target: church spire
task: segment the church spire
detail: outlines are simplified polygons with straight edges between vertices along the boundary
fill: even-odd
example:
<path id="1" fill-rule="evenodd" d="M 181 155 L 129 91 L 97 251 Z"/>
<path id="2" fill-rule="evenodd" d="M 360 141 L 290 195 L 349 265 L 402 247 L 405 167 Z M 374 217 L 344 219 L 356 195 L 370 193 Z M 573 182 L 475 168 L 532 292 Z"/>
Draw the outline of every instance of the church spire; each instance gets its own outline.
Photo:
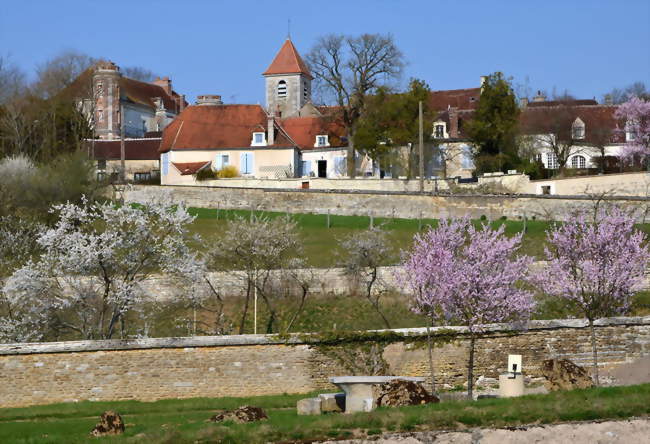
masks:
<path id="1" fill-rule="evenodd" d="M 265 76 L 269 75 L 290 74 L 302 74 L 306 76 L 310 79 L 313 79 L 306 64 L 302 59 L 289 36 L 286 40 L 274 59 L 267 69 L 263 74 Z"/>

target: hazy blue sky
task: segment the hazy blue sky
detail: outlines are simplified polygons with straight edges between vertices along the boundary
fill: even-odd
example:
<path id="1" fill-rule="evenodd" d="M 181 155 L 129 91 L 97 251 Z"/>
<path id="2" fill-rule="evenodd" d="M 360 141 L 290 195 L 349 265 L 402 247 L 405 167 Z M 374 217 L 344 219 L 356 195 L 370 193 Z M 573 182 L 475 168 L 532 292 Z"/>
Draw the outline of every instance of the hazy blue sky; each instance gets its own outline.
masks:
<path id="1" fill-rule="evenodd" d="M 528 84 L 531 90 L 568 90 L 580 98 L 601 97 L 606 91 L 640 80 L 650 84 L 650 0 L 595 0 L 389 1 L 385 0 L 271 1 L 172 1 L 0 0 L 0 51 L 31 74 L 38 64 L 66 49 L 75 49 L 97 57 L 106 57 L 123 66 L 139 65 L 172 78 L 175 89 L 192 99 L 198 94 L 221 94 L 225 102 L 252 103 L 262 102 L 264 85 L 261 75 L 287 36 L 287 19 L 291 19 L 291 36 L 299 51 L 305 54 L 319 35 L 330 33 L 392 33 L 408 62 L 405 78 L 416 77 L 426 80 L 433 90 L 477 87 L 480 75 L 499 70 L 514 78 L 514 84 Z"/>

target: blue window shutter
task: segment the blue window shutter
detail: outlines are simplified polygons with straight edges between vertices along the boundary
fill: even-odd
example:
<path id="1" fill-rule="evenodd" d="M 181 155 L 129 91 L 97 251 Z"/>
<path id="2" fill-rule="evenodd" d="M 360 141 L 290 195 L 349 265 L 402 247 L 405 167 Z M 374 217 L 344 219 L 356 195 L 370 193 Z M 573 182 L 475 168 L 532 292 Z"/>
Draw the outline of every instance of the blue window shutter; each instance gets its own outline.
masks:
<path id="1" fill-rule="evenodd" d="M 247 165 L 247 154 L 245 153 L 241 153 L 240 156 L 240 173 L 243 174 L 248 174 Z"/>
<path id="2" fill-rule="evenodd" d="M 162 175 L 166 175 L 168 174 L 169 166 L 169 152 L 167 152 L 162 154 Z"/>
<path id="3" fill-rule="evenodd" d="M 304 169 L 303 174 L 309 176 L 311 173 L 311 161 L 307 160 L 308 161 L 304 161 Z"/>

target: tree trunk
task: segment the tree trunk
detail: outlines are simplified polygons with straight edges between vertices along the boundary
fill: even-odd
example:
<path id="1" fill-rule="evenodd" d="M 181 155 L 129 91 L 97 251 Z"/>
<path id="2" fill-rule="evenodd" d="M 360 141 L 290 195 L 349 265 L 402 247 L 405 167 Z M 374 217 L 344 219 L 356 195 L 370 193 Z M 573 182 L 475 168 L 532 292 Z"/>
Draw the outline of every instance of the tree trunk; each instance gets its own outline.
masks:
<path id="1" fill-rule="evenodd" d="M 347 172 L 349 178 L 356 178 L 356 160 L 355 156 L 356 152 L 354 146 L 354 130 L 350 130 L 348 133 L 348 139 L 347 162 Z"/>
<path id="2" fill-rule="evenodd" d="M 430 375 L 431 392 L 432 396 L 435 392 L 434 368 L 433 365 L 432 346 L 432 342 L 430 334 L 430 328 L 431 327 L 427 326 L 427 337 L 428 355 Z"/>
<path id="3" fill-rule="evenodd" d="M 249 277 L 247 280 L 247 286 L 245 303 L 239 329 L 239 333 L 240 335 L 244 333 L 245 323 L 250 300 L 251 285 L 251 281 Z"/>
<path id="4" fill-rule="evenodd" d="M 593 361 L 593 371 L 594 379 L 596 386 L 599 386 L 599 373 L 597 359 L 597 346 L 596 339 L 595 330 L 592 319 L 589 319 L 589 325 L 591 336 L 591 341 Z"/>
<path id="5" fill-rule="evenodd" d="M 473 368 L 474 364 L 475 342 L 475 337 L 473 332 L 470 337 L 470 349 L 468 367 L 468 396 L 471 400 L 473 397 Z"/>

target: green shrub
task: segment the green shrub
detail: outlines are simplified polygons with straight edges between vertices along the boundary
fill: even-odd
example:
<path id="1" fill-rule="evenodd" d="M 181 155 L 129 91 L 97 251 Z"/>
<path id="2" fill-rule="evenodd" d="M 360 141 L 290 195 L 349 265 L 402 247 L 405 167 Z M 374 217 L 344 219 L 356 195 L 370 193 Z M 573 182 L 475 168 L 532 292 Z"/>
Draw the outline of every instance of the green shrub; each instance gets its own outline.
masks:
<path id="1" fill-rule="evenodd" d="M 195 177 L 197 181 L 199 181 L 214 180 L 218 178 L 218 173 L 210 168 L 203 168 L 196 173 Z"/>

